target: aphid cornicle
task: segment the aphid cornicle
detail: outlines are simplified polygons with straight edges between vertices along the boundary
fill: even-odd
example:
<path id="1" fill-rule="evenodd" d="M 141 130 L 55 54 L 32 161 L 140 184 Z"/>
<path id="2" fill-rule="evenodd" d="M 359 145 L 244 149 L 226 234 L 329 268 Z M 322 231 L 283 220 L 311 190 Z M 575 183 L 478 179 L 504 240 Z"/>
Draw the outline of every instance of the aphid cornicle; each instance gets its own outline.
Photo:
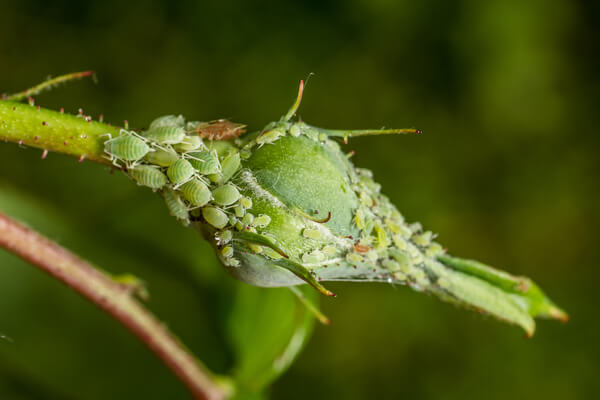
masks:
<path id="1" fill-rule="evenodd" d="M 207 185 L 197 179 L 191 179 L 179 188 L 184 198 L 188 201 L 194 206 L 200 207 L 206 205 L 210 201 L 211 197 L 211 192 Z"/>
<path id="2" fill-rule="evenodd" d="M 115 138 L 109 138 L 104 144 L 104 149 L 106 153 L 110 155 L 113 160 L 120 160 L 133 162 L 141 159 L 151 150 L 147 143 L 135 134 L 124 130 L 121 130 L 121 135 Z"/>
<path id="3" fill-rule="evenodd" d="M 180 159 L 170 165 L 167 171 L 167 174 L 171 182 L 175 184 L 179 184 L 183 183 L 187 181 L 194 175 L 195 171 L 193 167 L 190 162 L 185 159 Z"/>
<path id="4" fill-rule="evenodd" d="M 154 190 L 159 189 L 166 185 L 168 181 L 167 177 L 157 167 L 146 165 L 138 165 L 129 170 L 129 172 L 132 177 L 139 185 L 146 186 Z"/>

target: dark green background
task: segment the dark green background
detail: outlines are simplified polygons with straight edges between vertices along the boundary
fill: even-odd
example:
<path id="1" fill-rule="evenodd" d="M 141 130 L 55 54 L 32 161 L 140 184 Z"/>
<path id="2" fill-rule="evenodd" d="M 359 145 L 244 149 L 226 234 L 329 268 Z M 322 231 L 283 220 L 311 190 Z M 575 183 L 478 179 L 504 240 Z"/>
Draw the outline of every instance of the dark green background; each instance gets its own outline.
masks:
<path id="1" fill-rule="evenodd" d="M 598 343 L 598 246 L 600 154 L 600 78 L 599 3 L 567 0 L 413 1 L 373 0 L 282 2 L 247 2 L 25 1 L 0 1 L 0 91 L 15 92 L 53 75 L 85 69 L 95 69 L 100 83 L 78 82 L 37 97 L 38 105 L 75 112 L 80 107 L 93 116 L 103 113 L 108 121 L 142 127 L 159 114 L 180 113 L 191 119 L 230 118 L 258 129 L 283 114 L 292 102 L 299 80 L 312 73 L 299 114 L 312 124 L 331 128 L 418 127 L 425 132 L 420 136 L 353 139 L 347 149 L 356 149 L 355 163 L 371 170 L 404 215 L 439 233 L 439 239 L 453 254 L 477 259 L 535 279 L 573 318 L 567 325 L 540 321 L 535 337 L 527 341 L 519 330 L 399 287 L 354 284 L 332 285 L 339 298 L 322 300 L 323 308 L 333 321 L 330 327 L 317 326 L 311 342 L 290 370 L 271 389 L 272 398 L 303 399 L 405 398 L 410 399 L 594 399 L 600 390 L 600 347 Z M 0 209 L 21 219 L 111 272 L 134 272 L 147 280 L 152 296 L 151 306 L 213 370 L 226 373 L 233 359 L 224 336 L 228 297 L 236 283 L 219 267 L 206 242 L 171 218 L 159 199 L 119 174 L 110 175 L 104 167 L 53 154 L 41 162 L 40 151 L 0 144 Z M 13 340 L 0 340 L 0 399 L 184 399 L 188 396 L 171 374 L 121 327 L 63 286 L 4 252 L 0 256 L 0 332 Z"/>

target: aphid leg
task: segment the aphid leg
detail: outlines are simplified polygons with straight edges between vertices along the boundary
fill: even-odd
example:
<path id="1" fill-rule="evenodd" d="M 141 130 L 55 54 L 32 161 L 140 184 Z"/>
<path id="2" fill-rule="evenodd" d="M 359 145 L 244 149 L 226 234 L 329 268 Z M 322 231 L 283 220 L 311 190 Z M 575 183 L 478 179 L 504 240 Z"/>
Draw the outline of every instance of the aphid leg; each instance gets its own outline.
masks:
<path id="1" fill-rule="evenodd" d="M 300 80 L 299 88 L 296 100 L 292 106 L 288 111 L 282 118 L 282 121 L 288 121 L 294 116 L 298 109 L 300 105 L 302 99 L 304 88 L 304 80 Z"/>
<path id="2" fill-rule="evenodd" d="M 315 304 L 305 296 L 299 288 L 295 286 L 290 286 L 289 289 L 296 297 L 306 308 L 310 312 L 324 325 L 330 325 L 330 319 L 321 312 L 316 304 Z"/>
<path id="3" fill-rule="evenodd" d="M 55 78 L 49 79 L 33 87 L 18 93 L 10 95 L 5 96 L 4 100 L 16 101 L 20 101 L 34 95 L 36 95 L 43 91 L 51 89 L 59 84 L 78 79 L 94 75 L 94 71 L 83 71 L 59 76 Z"/>

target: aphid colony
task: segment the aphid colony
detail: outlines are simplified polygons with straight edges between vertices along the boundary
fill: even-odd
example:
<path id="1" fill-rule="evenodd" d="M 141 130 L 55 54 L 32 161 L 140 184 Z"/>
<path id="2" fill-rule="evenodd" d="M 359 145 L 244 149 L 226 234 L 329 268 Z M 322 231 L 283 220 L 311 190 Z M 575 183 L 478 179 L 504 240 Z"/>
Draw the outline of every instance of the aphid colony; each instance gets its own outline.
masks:
<path id="1" fill-rule="evenodd" d="M 216 148 L 223 149 L 213 142 L 204 143 L 203 139 L 198 135 L 198 129 L 211 130 L 211 123 L 190 122 L 186 123 L 182 116 L 169 115 L 154 120 L 147 130 L 138 133 L 123 129 L 118 137 L 108 139 L 104 145 L 107 156 L 115 166 L 125 169 L 129 176 L 139 184 L 160 192 L 171 214 L 186 225 L 193 219 L 201 218 L 213 227 L 220 230 L 229 225 L 231 214 L 242 215 L 246 214 L 245 210 L 251 206 L 251 200 L 242 197 L 236 186 L 229 182 L 231 178 L 240 167 L 240 157 L 238 151 L 232 147 L 220 155 Z M 216 121 L 223 136 L 224 120 Z M 228 242 L 226 234 L 220 233 L 221 244 Z M 240 125 L 231 124 L 232 129 L 240 131 Z"/>
<path id="2" fill-rule="evenodd" d="M 105 152 L 115 165 L 126 170 L 130 177 L 139 184 L 160 192 L 171 214 L 186 225 L 193 221 L 206 222 L 214 231 L 213 241 L 217 246 L 221 260 L 230 267 L 238 266 L 232 240 L 235 232 L 260 235 L 268 241 L 263 243 L 255 237 L 248 241 L 247 249 L 256 254 L 262 254 L 274 262 L 295 263 L 307 273 L 300 277 L 324 291 L 312 276 L 326 273 L 323 268 L 332 267 L 352 268 L 353 279 L 383 280 L 405 282 L 419 289 L 427 285 L 428 281 L 422 265 L 424 252 L 431 256 L 441 252 L 441 246 L 431 242 L 432 232 L 423 232 L 418 224 L 406 225 L 401 215 L 385 196 L 379 194 L 380 186 L 373 181 L 369 170 L 355 169 L 341 152 L 339 145 L 328 136 L 346 136 L 333 131 L 323 132 L 302 122 L 281 121 L 270 124 L 262 131 L 234 142 L 203 140 L 198 134 L 220 132 L 220 137 L 232 138 L 241 131 L 239 125 L 218 120 L 214 129 L 208 123 L 186 122 L 182 116 L 169 115 L 154 120 L 147 130 L 138 133 L 122 129 L 120 136 L 105 141 Z M 272 145 L 285 136 L 298 139 L 301 135 L 342 155 L 349 186 L 355 193 L 360 202 L 354 213 L 352 224 L 360 231 L 357 237 L 331 239 L 331 233 L 313 225 L 305 225 L 300 234 L 307 243 L 306 251 L 290 260 L 281 260 L 286 250 L 277 247 L 278 240 L 267 229 L 272 217 L 266 214 L 255 215 L 251 212 L 252 198 L 241 195 L 240 188 L 230 179 L 240 170 L 242 160 L 249 158 L 255 148 Z M 235 132 L 228 134 L 221 131 L 228 126 Z"/>

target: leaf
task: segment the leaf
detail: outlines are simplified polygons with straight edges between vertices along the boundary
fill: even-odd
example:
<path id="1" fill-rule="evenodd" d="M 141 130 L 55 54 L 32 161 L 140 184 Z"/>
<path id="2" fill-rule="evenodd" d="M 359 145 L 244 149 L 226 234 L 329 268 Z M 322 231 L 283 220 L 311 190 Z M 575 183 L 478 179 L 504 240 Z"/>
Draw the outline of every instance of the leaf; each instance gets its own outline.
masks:
<path id="1" fill-rule="evenodd" d="M 245 393 L 258 393 L 271 383 L 291 365 L 310 337 L 314 324 L 314 315 L 286 288 L 259 288 L 239 283 L 228 322 L 228 334 L 236 359 L 233 375 L 238 385 L 241 397 Z M 305 285 L 298 289 L 313 302 L 319 294 Z"/>

